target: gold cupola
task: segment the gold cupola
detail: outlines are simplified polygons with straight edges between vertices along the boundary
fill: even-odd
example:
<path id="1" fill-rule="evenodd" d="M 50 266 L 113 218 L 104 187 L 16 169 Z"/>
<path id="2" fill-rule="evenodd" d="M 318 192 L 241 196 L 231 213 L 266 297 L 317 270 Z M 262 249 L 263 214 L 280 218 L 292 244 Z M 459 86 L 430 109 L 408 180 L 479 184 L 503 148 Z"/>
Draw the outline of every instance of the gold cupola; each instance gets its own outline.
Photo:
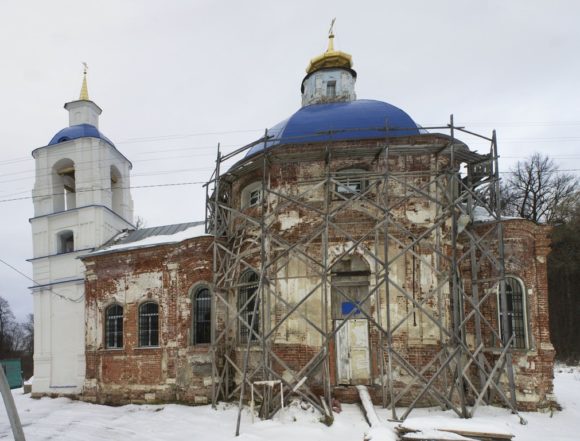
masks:
<path id="1" fill-rule="evenodd" d="M 333 18 L 328 37 L 329 38 L 327 51 L 322 54 L 311 59 L 306 70 L 307 74 L 310 74 L 315 71 L 327 68 L 338 68 L 351 69 L 353 64 L 351 55 L 344 52 L 335 50 L 334 47 L 334 35 L 333 28 L 335 20 Z"/>

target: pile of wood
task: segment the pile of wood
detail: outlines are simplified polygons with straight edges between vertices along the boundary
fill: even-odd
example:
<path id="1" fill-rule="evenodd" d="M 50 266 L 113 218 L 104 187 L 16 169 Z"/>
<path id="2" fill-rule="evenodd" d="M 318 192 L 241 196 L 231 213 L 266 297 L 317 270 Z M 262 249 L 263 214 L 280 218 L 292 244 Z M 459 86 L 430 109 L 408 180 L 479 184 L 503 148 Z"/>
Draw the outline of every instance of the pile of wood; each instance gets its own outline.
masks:
<path id="1" fill-rule="evenodd" d="M 484 432 L 469 430 L 449 429 L 441 428 L 425 431 L 414 429 L 400 425 L 396 429 L 400 437 L 401 441 L 504 441 L 513 439 L 514 435 L 508 433 L 488 432 Z"/>

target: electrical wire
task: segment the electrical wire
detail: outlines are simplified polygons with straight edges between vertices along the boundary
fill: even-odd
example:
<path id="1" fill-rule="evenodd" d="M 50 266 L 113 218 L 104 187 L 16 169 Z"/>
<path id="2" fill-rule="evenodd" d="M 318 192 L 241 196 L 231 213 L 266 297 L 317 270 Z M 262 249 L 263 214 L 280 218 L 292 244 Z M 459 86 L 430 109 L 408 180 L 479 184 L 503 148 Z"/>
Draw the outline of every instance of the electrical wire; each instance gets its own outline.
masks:
<path id="1" fill-rule="evenodd" d="M 122 187 L 118 187 L 118 189 L 141 189 L 146 188 L 169 187 L 178 186 L 193 185 L 197 185 L 206 184 L 206 181 L 199 181 L 195 182 L 185 182 L 162 184 L 155 184 L 136 186 Z M 18 198 L 0 200 L 0 203 L 16 201 L 21 200 L 42 198 L 61 195 L 63 193 L 53 193 L 49 194 L 39 195 L 33 196 L 29 196 Z M 110 188 L 97 188 L 95 189 L 89 189 L 79 190 L 74 193 L 110 190 Z"/>
<path id="2" fill-rule="evenodd" d="M 20 275 L 28 280 L 33 282 L 35 286 L 41 286 L 41 284 L 37 282 L 33 279 L 4 260 L 0 258 L 0 263 L 2 263 Z M 75 299 L 70 298 L 62 294 L 57 292 L 52 288 L 46 289 L 51 292 L 58 297 L 64 300 L 69 301 L 75 303 L 80 303 L 84 298 L 84 293 L 79 297 Z"/>

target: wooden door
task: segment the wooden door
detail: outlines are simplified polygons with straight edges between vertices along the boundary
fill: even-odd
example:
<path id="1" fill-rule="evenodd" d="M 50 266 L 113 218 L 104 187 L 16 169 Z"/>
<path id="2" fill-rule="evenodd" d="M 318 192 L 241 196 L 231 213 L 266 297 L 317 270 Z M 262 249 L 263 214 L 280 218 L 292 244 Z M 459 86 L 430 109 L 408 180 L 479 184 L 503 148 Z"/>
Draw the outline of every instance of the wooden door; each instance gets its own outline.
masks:
<path id="1" fill-rule="evenodd" d="M 346 385 L 361 384 L 369 384 L 370 380 L 369 348 L 368 329 L 368 321 L 365 319 L 352 319 L 347 321 L 337 333 L 336 341 L 337 363 L 337 383 Z M 338 319 L 335 324 L 338 326 L 344 321 Z"/>

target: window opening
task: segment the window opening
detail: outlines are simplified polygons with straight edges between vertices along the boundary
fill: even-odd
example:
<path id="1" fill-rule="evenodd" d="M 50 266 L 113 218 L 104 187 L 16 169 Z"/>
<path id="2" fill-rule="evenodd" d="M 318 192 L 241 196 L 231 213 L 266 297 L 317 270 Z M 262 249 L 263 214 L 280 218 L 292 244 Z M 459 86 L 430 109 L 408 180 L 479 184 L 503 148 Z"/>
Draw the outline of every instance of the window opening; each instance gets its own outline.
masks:
<path id="1" fill-rule="evenodd" d="M 159 317 L 157 304 L 153 302 L 148 302 L 143 304 L 139 308 L 139 346 L 144 347 L 158 346 L 159 342 L 159 335 L 158 328 L 159 324 L 158 317 Z"/>
<path id="2" fill-rule="evenodd" d="M 238 308 L 241 317 L 247 324 L 239 322 L 239 335 L 241 343 L 248 343 L 248 338 L 252 341 L 257 341 L 257 335 L 259 335 L 260 323 L 260 318 L 259 303 L 257 306 L 255 302 L 259 302 L 258 295 L 258 284 L 259 278 L 258 274 L 252 271 L 248 271 L 241 276 L 238 300 Z M 256 309 L 256 313 L 251 333 L 249 328 L 252 324 L 252 320 L 254 316 L 254 309 Z"/>
<path id="3" fill-rule="evenodd" d="M 339 182 L 336 186 L 336 192 L 343 196 L 350 196 L 354 195 L 359 194 L 365 189 L 365 181 L 361 175 L 362 173 L 366 173 L 366 170 L 354 169 L 341 171 L 337 175 L 337 179 Z"/>
<path id="4" fill-rule="evenodd" d="M 123 307 L 117 304 L 107 307 L 105 315 L 105 342 L 106 348 L 123 348 Z"/>
<path id="5" fill-rule="evenodd" d="M 514 277 L 506 277 L 505 284 L 507 311 L 503 311 L 501 303 L 500 295 L 498 295 L 499 311 L 500 311 L 499 318 L 500 328 L 502 339 L 509 339 L 513 333 L 514 337 L 512 347 L 524 350 L 527 346 L 527 322 L 525 291 L 522 283 Z M 502 328 L 504 315 L 507 315 L 507 329 Z"/>
<path id="6" fill-rule="evenodd" d="M 62 179 L 64 191 L 64 211 L 76 208 L 76 191 L 75 172 L 74 168 L 67 168 L 58 172 Z"/>
<path id="7" fill-rule="evenodd" d="M 193 344 L 201 344 L 210 343 L 211 339 L 211 294 L 209 288 L 200 288 L 195 292 L 193 302 L 193 315 L 194 319 L 193 334 Z"/>
<path id="8" fill-rule="evenodd" d="M 347 258 L 343 258 L 333 266 L 331 296 L 332 294 L 332 318 L 336 320 L 341 320 L 348 316 L 354 310 L 350 318 L 366 318 L 362 311 L 368 312 L 368 306 L 369 300 L 363 302 L 369 291 L 369 278 L 370 272 L 367 264 L 360 256 L 350 256 Z"/>
<path id="9" fill-rule="evenodd" d="M 249 201 L 248 206 L 250 207 L 258 205 L 261 201 L 261 189 L 257 189 L 252 191 L 249 193 Z"/>
<path id="10" fill-rule="evenodd" d="M 75 169 L 73 161 L 67 158 L 59 160 L 53 167 L 52 178 L 53 208 L 55 212 L 69 210 L 76 208 L 76 182 Z"/>
<path id="11" fill-rule="evenodd" d="M 60 254 L 72 252 L 74 251 L 74 235 L 73 231 L 67 230 L 58 234 L 58 238 L 57 253 Z"/>
<path id="12" fill-rule="evenodd" d="M 328 81 L 327 84 L 327 94 L 326 92 L 327 97 L 332 98 L 336 97 L 336 81 Z"/>
<path id="13" fill-rule="evenodd" d="M 121 215 L 122 201 L 122 181 L 120 173 L 115 166 L 111 166 L 110 170 L 111 188 L 111 209 L 116 213 Z"/>
<path id="14" fill-rule="evenodd" d="M 257 206 L 261 203 L 263 195 L 262 194 L 262 184 L 259 180 L 251 183 L 243 188 L 241 195 L 241 208 L 243 209 L 255 206 Z"/>

